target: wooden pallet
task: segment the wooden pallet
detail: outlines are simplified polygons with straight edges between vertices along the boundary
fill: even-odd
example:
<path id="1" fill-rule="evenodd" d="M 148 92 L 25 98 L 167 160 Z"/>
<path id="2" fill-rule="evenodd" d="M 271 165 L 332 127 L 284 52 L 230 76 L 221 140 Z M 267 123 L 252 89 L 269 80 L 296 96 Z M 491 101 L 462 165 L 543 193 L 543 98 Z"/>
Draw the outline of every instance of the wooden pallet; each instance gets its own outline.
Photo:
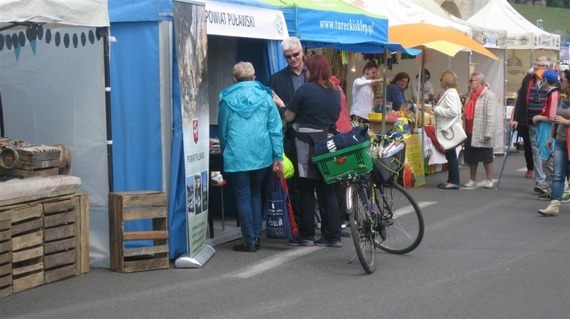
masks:
<path id="1" fill-rule="evenodd" d="M 110 269 L 119 272 L 133 272 L 169 268 L 168 249 L 168 238 L 166 196 L 164 192 L 146 191 L 139 192 L 109 193 L 110 258 Z M 125 232 L 124 227 L 124 222 L 142 219 L 152 219 L 153 226 L 151 231 L 139 231 Z M 140 248 L 126 248 L 127 241 L 152 240 L 154 245 Z"/>
<path id="2" fill-rule="evenodd" d="M 44 261 L 43 257 L 44 253 L 43 240 L 43 208 L 41 204 L 37 204 L 24 205 L 23 207 L 10 210 L 11 221 L 12 247 L 12 277 L 13 293 L 23 291 L 44 284 Z"/>
<path id="3" fill-rule="evenodd" d="M 7 218 L 5 214 L 0 214 L 0 298 L 2 298 L 12 294 L 12 262 L 11 249 L 12 245 L 11 240 L 11 220 Z"/>
<path id="4" fill-rule="evenodd" d="M 23 197 L 18 201 L 0 201 L 0 298 L 10 294 L 25 290 L 47 283 L 89 272 L 89 199 L 87 193 L 77 194 L 66 194 L 54 193 L 50 196 L 44 195 L 38 198 Z M 10 237 L 10 241 L 5 240 L 8 233 Z"/>
<path id="5" fill-rule="evenodd" d="M 77 254 L 78 236 L 78 201 L 73 198 L 69 198 L 52 202 L 47 202 L 43 203 L 44 222 L 44 261 L 45 283 L 49 283 L 80 274 L 77 268 L 78 263 L 77 260 L 79 254 Z"/>

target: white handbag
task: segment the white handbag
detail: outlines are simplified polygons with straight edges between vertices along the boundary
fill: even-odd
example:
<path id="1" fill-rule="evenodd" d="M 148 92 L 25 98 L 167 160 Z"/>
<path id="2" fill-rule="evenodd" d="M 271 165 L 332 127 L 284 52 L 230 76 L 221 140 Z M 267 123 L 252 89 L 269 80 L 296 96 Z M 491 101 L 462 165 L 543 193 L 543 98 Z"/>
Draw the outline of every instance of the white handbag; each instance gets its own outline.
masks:
<path id="1" fill-rule="evenodd" d="M 436 136 L 437 140 L 443 149 L 448 150 L 456 147 L 461 144 L 466 140 L 467 136 L 460 122 L 459 121 L 459 117 L 456 117 L 454 121 L 450 123 L 447 127 L 437 131 Z"/>

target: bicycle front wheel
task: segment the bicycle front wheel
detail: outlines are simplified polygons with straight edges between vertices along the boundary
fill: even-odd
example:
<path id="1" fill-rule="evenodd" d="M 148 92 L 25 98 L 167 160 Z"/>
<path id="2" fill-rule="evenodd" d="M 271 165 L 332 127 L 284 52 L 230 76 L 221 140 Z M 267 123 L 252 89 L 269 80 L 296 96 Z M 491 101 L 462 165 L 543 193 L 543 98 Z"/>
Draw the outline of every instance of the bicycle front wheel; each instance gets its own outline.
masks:
<path id="1" fill-rule="evenodd" d="M 358 258 L 364 270 L 369 274 L 374 272 L 376 267 L 375 258 L 374 232 L 372 226 L 372 221 L 369 212 L 368 206 L 369 206 L 365 190 L 358 185 L 354 184 L 347 188 L 348 195 L 347 202 L 350 203 L 348 209 L 351 232 L 353 240 Z"/>
<path id="2" fill-rule="evenodd" d="M 375 237 L 375 246 L 387 252 L 397 254 L 403 254 L 413 251 L 422 242 L 424 231 L 424 221 L 419 206 L 409 193 L 401 186 L 401 185 L 395 183 L 378 185 L 375 188 L 377 204 L 381 211 L 381 217 L 377 229 L 378 233 Z"/>

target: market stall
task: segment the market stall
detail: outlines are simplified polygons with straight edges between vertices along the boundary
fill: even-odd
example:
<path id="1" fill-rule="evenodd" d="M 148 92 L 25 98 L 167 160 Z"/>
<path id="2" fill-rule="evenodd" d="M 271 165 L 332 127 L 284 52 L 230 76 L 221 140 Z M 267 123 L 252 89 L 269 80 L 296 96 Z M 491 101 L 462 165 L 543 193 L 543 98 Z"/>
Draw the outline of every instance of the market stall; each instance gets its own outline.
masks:
<path id="1" fill-rule="evenodd" d="M 16 292 L 89 271 L 89 214 L 96 215 L 107 208 L 108 178 L 107 117 L 109 105 L 106 101 L 105 84 L 105 59 L 104 50 L 109 23 L 106 1 L 52 1 L 48 4 L 31 1 L 8 1 L 0 2 L 0 89 L 2 93 L 2 133 L 6 137 L 2 142 L 2 175 L 6 176 L 0 184 L 0 218 L 3 222 L 2 231 L 4 236 L 6 227 L 10 228 L 11 282 L 6 286 L 6 273 L 1 273 L 0 296 L 9 290 Z M 60 161 L 55 144 L 64 145 L 73 158 L 72 177 L 58 168 Z M 0 255 L 6 256 L 6 237 L 1 236 Z M 1 269 L 6 270 L 5 259 L 0 258 Z M 29 141 L 25 146 L 19 141 Z"/>
<path id="2" fill-rule="evenodd" d="M 506 78 L 507 82 L 507 88 L 506 92 L 517 92 L 523 77 L 530 68 L 535 58 L 543 55 L 548 57 L 553 61 L 558 60 L 558 53 L 560 50 L 560 36 L 558 35 L 549 33 L 539 28 L 519 14 L 506 0 L 491 0 L 482 8 L 466 21 L 482 27 L 506 30 L 507 34 L 506 46 L 507 50 L 506 56 L 507 68 Z"/>

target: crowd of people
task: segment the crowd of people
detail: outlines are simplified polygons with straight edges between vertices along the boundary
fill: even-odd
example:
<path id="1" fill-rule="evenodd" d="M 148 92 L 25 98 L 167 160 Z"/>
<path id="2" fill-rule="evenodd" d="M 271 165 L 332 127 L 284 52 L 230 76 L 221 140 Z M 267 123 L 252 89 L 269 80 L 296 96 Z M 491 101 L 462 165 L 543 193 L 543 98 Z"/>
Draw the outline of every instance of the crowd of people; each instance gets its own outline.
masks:
<path id="1" fill-rule="evenodd" d="M 538 199 L 550 201 L 548 208 L 538 210 L 539 214 L 547 216 L 558 216 L 561 202 L 568 202 L 570 198 L 568 194 L 568 172 L 567 135 L 567 131 L 570 123 L 568 110 L 570 92 L 567 82 L 569 78 L 568 70 L 558 71 L 554 70 L 552 63 L 546 56 L 539 56 L 535 61 L 532 68 L 524 78 L 517 94 L 517 98 L 508 127 L 517 131 L 518 136 L 522 137 L 525 151 L 525 158 L 527 169 L 525 177 L 530 178 L 534 176 L 534 191 L 538 193 Z"/>
<path id="2" fill-rule="evenodd" d="M 234 84 L 220 92 L 218 119 L 224 169 L 233 188 L 244 242 L 233 247 L 236 251 L 255 252 L 261 247 L 260 241 L 265 184 L 273 172 L 280 173 L 283 169 L 283 153 L 294 163 L 295 174 L 287 181 L 299 235 L 287 243 L 294 246 L 311 246 L 342 247 L 341 228 L 345 214 L 343 199 L 344 190 L 339 183 L 330 185 L 325 182 L 316 166 L 311 160 L 315 145 L 331 135 L 349 131 L 353 125 L 368 123 L 368 115 L 379 100 L 375 100 L 373 86 L 382 82 L 378 77 L 378 66 L 374 60 L 367 61 L 363 69 L 362 76 L 354 80 L 352 88 L 352 105 L 348 108 L 345 94 L 326 58 L 319 54 L 306 57 L 299 38 L 291 37 L 281 42 L 281 49 L 287 63 L 286 67 L 272 75 L 268 87 L 255 80 L 255 70 L 250 62 L 238 62 L 233 69 Z M 442 94 L 434 101 L 429 71 L 425 70 L 423 77 L 417 76 L 413 84 L 405 72 L 396 73 L 386 90 L 386 97 L 394 112 L 402 108 L 408 110 L 417 104 L 436 102 L 424 110 L 434 116 L 436 132 L 462 120 L 467 138 L 463 145 L 463 158 L 469 169 L 469 180 L 461 185 L 457 147 L 444 151 L 447 162 L 447 180 L 437 185 L 443 190 L 494 186 L 493 173 L 497 99 L 489 87 L 483 74 L 475 71 L 469 75 L 469 93 L 464 105 L 461 99 L 456 74 L 449 70 L 442 73 L 439 79 Z M 524 141 L 527 170 L 525 176 L 534 175 L 535 181 L 534 190 L 539 193 L 539 199 L 550 200 L 549 207 L 537 210 L 541 215 L 554 216 L 559 214 L 560 203 L 568 200 L 567 187 L 570 116 L 569 88 L 570 71 L 556 72 L 547 58 L 540 56 L 522 82 L 508 127 L 517 131 Z M 316 238 L 315 211 L 317 207 L 321 218 L 320 238 Z M 484 180 L 477 181 L 478 163 L 483 163 L 485 174 Z M 411 99 L 406 99 L 405 92 L 410 84 L 414 90 Z"/>

